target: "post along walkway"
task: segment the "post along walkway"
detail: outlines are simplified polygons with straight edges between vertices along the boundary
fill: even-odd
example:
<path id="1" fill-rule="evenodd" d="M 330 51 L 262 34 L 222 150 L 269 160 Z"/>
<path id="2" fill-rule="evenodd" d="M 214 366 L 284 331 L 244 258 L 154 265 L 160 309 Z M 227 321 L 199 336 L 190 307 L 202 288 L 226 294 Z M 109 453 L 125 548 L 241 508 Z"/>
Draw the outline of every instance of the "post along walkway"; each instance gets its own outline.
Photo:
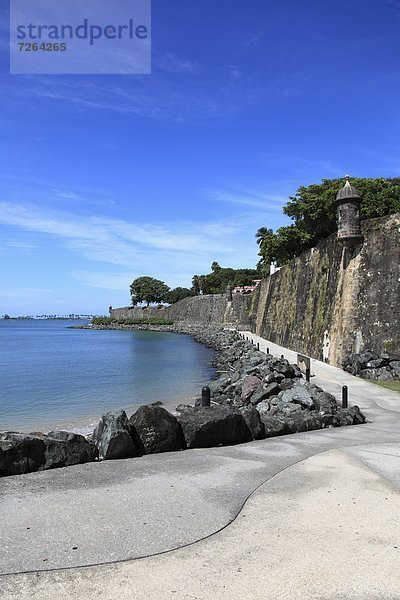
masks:
<path id="1" fill-rule="evenodd" d="M 0 598 L 5 599 L 152 599 L 228 600 L 235 599 L 400 599 L 400 395 L 357 378 L 318 361 L 312 361 L 313 382 L 339 396 L 342 384 L 349 386 L 349 403 L 358 404 L 370 421 L 364 425 L 317 431 L 259 441 L 232 447 L 197 450 L 79 466 L 0 480 L 2 519 L 0 525 Z M 262 348 L 296 363 L 295 354 L 245 331 Z"/>

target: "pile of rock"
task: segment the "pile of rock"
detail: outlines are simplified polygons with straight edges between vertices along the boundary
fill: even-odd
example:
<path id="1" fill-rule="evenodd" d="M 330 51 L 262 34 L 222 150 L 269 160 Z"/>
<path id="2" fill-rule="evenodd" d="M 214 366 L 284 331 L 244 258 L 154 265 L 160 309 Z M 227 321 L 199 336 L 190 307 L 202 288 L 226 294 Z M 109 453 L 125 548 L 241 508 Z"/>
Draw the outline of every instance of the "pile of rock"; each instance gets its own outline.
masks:
<path id="1" fill-rule="evenodd" d="M 343 369 L 356 376 L 366 379 L 378 381 L 385 381 L 400 380 L 400 361 L 390 357 L 387 353 L 378 354 L 367 349 L 365 352 L 358 354 L 351 354 L 346 357 L 342 364 Z"/>
<path id="2" fill-rule="evenodd" d="M 332 427 L 365 423 L 365 418 L 356 405 L 347 409 L 339 409 L 335 397 L 315 385 L 305 382 L 298 367 L 285 360 L 261 353 L 250 343 L 240 339 L 237 333 L 222 330 L 190 328 L 184 327 L 179 332 L 190 333 L 197 341 L 219 350 L 216 363 L 218 378 L 210 383 L 212 403 L 210 407 L 201 407 L 201 399 L 197 400 L 195 406 L 181 405 L 177 407 L 177 418 L 157 404 L 142 406 L 129 418 L 123 410 L 104 414 L 94 432 L 87 440 L 81 435 L 64 432 L 51 432 L 47 434 L 0 433 L 0 476 L 19 474 L 100 460 L 129 458 L 148 454 L 235 444 L 281 435 Z"/>
<path id="3" fill-rule="evenodd" d="M 345 410 L 338 407 L 335 397 L 316 386 L 305 382 L 297 365 L 290 364 L 286 359 L 266 355 L 255 348 L 253 344 L 238 338 L 237 334 L 231 332 L 215 337 L 215 332 L 211 333 L 206 330 L 201 333 L 202 339 L 211 345 L 215 344 L 220 351 L 217 362 L 219 377 L 210 384 L 211 397 L 213 402 L 241 415 L 245 421 L 252 439 L 257 439 L 324 428 L 365 423 L 365 418 L 356 405 Z M 197 414 L 198 409 L 181 405 L 177 407 L 181 414 L 179 420 L 187 427 L 188 422 L 198 419 Z"/>

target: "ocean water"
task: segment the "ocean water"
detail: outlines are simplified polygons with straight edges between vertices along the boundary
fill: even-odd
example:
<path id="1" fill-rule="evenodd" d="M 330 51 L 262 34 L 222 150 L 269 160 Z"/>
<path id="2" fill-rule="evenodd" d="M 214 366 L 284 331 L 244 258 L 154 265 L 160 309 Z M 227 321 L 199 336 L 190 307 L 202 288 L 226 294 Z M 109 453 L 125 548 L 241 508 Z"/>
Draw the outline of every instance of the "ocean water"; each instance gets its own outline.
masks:
<path id="1" fill-rule="evenodd" d="M 83 323 L 74 321 L 44 320 L 20 321 L 0 320 L 0 430 L 26 431 L 46 431 L 57 428 L 86 433 L 92 430 L 103 412 L 123 407 L 129 417 L 139 405 L 161 401 L 167 406 L 173 406 L 183 401 L 190 401 L 201 395 L 201 388 L 209 382 L 215 370 L 209 365 L 213 357 L 213 351 L 195 342 L 190 336 L 184 335 L 143 331 L 111 331 L 70 329 L 71 325 Z"/>

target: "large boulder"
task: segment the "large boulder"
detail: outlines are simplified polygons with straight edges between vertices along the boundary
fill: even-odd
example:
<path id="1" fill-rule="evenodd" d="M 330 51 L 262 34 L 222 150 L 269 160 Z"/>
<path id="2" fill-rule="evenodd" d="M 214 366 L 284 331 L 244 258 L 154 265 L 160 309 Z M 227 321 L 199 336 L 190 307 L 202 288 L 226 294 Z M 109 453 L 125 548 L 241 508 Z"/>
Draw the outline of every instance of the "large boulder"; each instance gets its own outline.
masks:
<path id="1" fill-rule="evenodd" d="M 363 424 L 367 422 L 365 417 L 357 405 L 349 407 L 345 409 L 339 409 L 336 416 L 336 420 L 335 425 L 337 426 L 354 425 Z"/>
<path id="2" fill-rule="evenodd" d="M 240 411 L 251 433 L 252 438 L 255 440 L 261 439 L 265 437 L 265 431 L 264 426 L 260 418 L 260 413 L 255 407 L 251 405 L 246 406 L 241 408 Z"/>
<path id="3" fill-rule="evenodd" d="M 251 440 L 251 435 L 248 427 L 243 417 L 239 411 L 226 406 L 213 405 L 209 407 L 195 407 L 190 411 L 187 410 L 178 416 L 178 420 L 182 427 L 187 447 L 188 448 L 203 448 L 221 445 L 232 445 L 246 442 Z"/>
<path id="4" fill-rule="evenodd" d="M 315 403 L 313 398 L 307 389 L 302 384 L 298 384 L 293 387 L 283 392 L 281 398 L 282 402 L 287 403 L 291 403 L 298 404 L 305 409 L 310 410 L 315 410 Z"/>
<path id="5" fill-rule="evenodd" d="M 390 368 L 392 372 L 394 379 L 400 379 L 400 361 L 393 361 L 391 362 L 390 363 Z"/>
<path id="6" fill-rule="evenodd" d="M 241 400 L 245 403 L 249 401 L 252 395 L 257 389 L 262 388 L 263 383 L 261 379 L 255 376 L 251 375 L 244 378 L 242 384 Z"/>
<path id="7" fill-rule="evenodd" d="M 93 440 L 98 450 L 100 460 L 107 460 L 127 458 L 136 456 L 141 453 L 136 447 L 132 438 L 132 429 L 125 411 L 121 410 L 103 414 L 100 421 L 93 434 Z"/>
<path id="8" fill-rule="evenodd" d="M 285 359 L 274 358 L 270 363 L 269 367 L 274 371 L 284 376 L 284 378 L 293 378 L 297 375 L 293 365 L 288 364 L 290 363 Z"/>
<path id="9" fill-rule="evenodd" d="M 94 443 L 88 441 L 81 435 L 64 431 L 53 431 L 48 433 L 45 437 L 46 450 L 45 454 L 46 458 L 46 468 L 62 467 L 92 462 L 97 458 L 98 452 Z"/>
<path id="10" fill-rule="evenodd" d="M 321 415 L 316 411 L 304 411 L 296 413 L 291 414 L 290 416 L 286 417 L 285 421 L 288 433 L 296 433 L 310 431 L 320 429 L 324 427 L 325 425 Z"/>
<path id="11" fill-rule="evenodd" d="M 362 369 L 359 374 L 361 378 L 372 380 L 381 381 L 389 381 L 393 380 L 393 373 L 390 369 L 386 367 L 380 368 L 370 368 Z"/>
<path id="12" fill-rule="evenodd" d="M 274 382 L 270 384 L 265 384 L 264 386 L 260 387 L 254 391 L 250 398 L 250 404 L 256 405 L 261 402 L 273 396 L 278 394 L 281 390 L 280 384 Z"/>
<path id="13" fill-rule="evenodd" d="M 334 414 L 338 411 L 338 406 L 335 397 L 331 394 L 327 392 L 317 391 L 311 392 L 314 398 L 316 406 L 319 412 L 323 414 Z"/>
<path id="14" fill-rule="evenodd" d="M 12 432 L 0 433 L 0 476 L 23 474 L 43 469 L 46 461 L 45 456 L 45 444 L 42 438 L 38 436 L 33 436 Z"/>
<path id="15" fill-rule="evenodd" d="M 265 429 L 265 436 L 268 438 L 283 435 L 288 432 L 286 425 L 285 419 L 280 416 L 270 416 L 265 413 L 260 413 L 260 417 Z"/>
<path id="16" fill-rule="evenodd" d="M 0 476 L 21 474 L 35 471 L 86 463 L 94 461 L 97 456 L 97 451 L 94 445 L 80 435 L 62 431 L 39 435 L 8 432 L 0 434 Z"/>
<path id="17" fill-rule="evenodd" d="M 151 406 L 142 406 L 130 417 L 130 424 L 135 432 L 133 433 L 136 445 L 142 452 L 146 454 L 167 452 L 180 450 L 185 448 L 185 442 L 181 426 L 175 416 L 160 406 L 149 405 Z"/>
<path id="18" fill-rule="evenodd" d="M 266 399 L 264 399 L 255 406 L 255 408 L 260 415 L 260 416 L 263 414 L 270 413 L 271 407 L 270 402 Z"/>

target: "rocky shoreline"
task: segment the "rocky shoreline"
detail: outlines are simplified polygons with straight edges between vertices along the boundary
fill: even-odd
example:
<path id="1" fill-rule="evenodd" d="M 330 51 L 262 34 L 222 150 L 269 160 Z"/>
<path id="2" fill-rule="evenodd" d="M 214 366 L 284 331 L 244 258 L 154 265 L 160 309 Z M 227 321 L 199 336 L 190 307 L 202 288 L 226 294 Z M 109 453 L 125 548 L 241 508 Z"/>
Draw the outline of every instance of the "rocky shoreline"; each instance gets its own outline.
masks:
<path id="1" fill-rule="evenodd" d="M 319 429 L 365 423 L 365 418 L 357 406 L 344 409 L 338 407 L 335 397 L 318 387 L 305 381 L 297 365 L 291 365 L 287 360 L 263 354 L 251 343 L 242 339 L 236 331 L 183 325 L 115 325 L 109 326 L 79 326 L 80 328 L 150 330 L 189 334 L 198 342 L 216 350 L 217 378 L 210 383 L 211 405 L 203 408 L 199 397 L 194 406 L 179 404 L 176 417 L 159 405 L 141 406 L 129 419 L 123 409 L 104 414 L 93 434 L 87 438 L 77 434 L 65 432 L 51 432 L 47 434 L 24 434 L 12 432 L 0 432 L 0 477 L 102 460 L 128 458 L 147 454 L 242 443 L 265 438 Z"/>

